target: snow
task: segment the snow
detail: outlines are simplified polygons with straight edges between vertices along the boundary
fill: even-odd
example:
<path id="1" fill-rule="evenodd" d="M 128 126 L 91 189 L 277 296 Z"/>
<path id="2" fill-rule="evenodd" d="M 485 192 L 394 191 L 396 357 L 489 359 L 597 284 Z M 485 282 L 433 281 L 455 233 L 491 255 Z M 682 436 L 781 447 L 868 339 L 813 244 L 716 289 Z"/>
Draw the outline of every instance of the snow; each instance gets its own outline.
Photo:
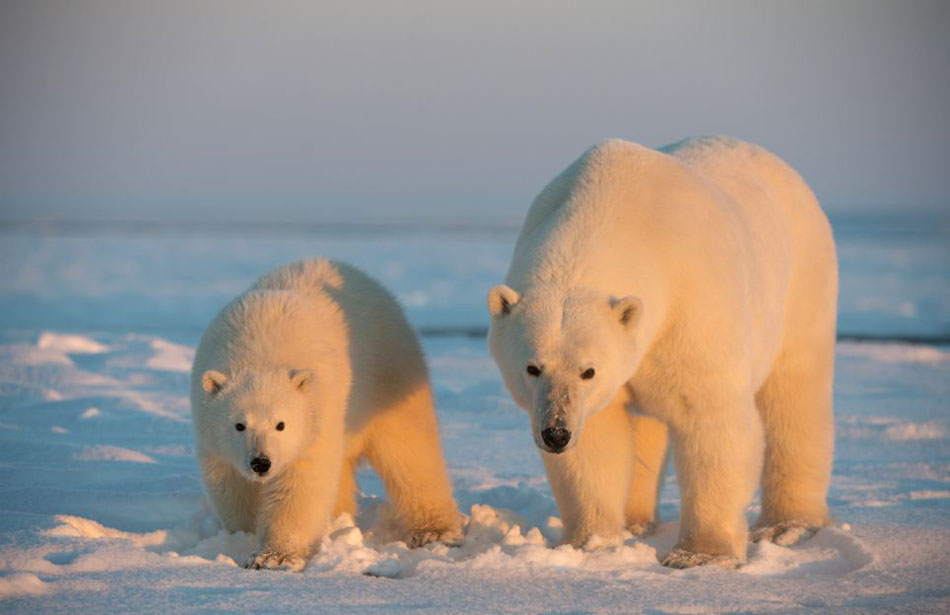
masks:
<path id="1" fill-rule="evenodd" d="M 662 522 L 653 535 L 588 551 L 557 545 L 561 524 L 526 422 L 505 391 L 482 338 L 485 290 L 503 277 L 514 233 L 384 232 L 281 235 L 158 233 L 120 237 L 108 232 L 83 234 L 7 231 L 0 243 L 0 257 L 13 264 L 0 290 L 0 612 L 259 612 L 624 613 L 947 612 L 950 605 L 950 349 L 944 340 L 950 330 L 950 295 L 946 230 L 931 226 L 912 236 L 883 229 L 839 232 L 842 261 L 842 332 L 870 338 L 926 337 L 933 343 L 841 342 L 838 347 L 835 472 L 829 497 L 835 523 L 793 545 L 752 544 L 748 564 L 737 570 L 664 568 L 657 562 L 676 542 L 679 508 L 675 478 L 668 476 L 661 497 Z M 459 504 L 468 519 L 464 544 L 411 550 L 391 535 L 382 485 L 369 469 L 360 473 L 362 493 L 358 518 L 341 517 L 303 573 L 243 570 L 240 565 L 254 548 L 254 536 L 223 532 L 203 497 L 195 461 L 187 395 L 192 350 L 204 326 L 227 299 L 279 262 L 321 254 L 355 262 L 395 290 L 423 338 L 433 377 L 446 456 Z"/>
<path id="2" fill-rule="evenodd" d="M 177 344 L 160 339 L 154 339 L 150 341 L 150 345 L 154 353 L 146 362 L 146 366 L 156 369 L 161 370 L 182 372 L 189 373 L 194 359 L 194 349 L 183 345 Z"/>
<path id="3" fill-rule="evenodd" d="M 897 343 L 883 344 L 879 343 L 875 344 L 867 344 L 853 345 L 847 344 L 842 346 L 839 352 L 844 355 L 863 356 L 870 356 L 879 362 L 904 363 L 927 363 L 931 364 L 950 363 L 950 352 L 935 347 L 924 345 L 909 345 Z"/>
<path id="4" fill-rule="evenodd" d="M 81 461 L 119 461 L 139 463 L 155 463 L 155 459 L 136 451 L 116 446 L 100 445 L 82 447 L 81 451 L 73 455 L 73 459 Z M 63 428 L 59 428 L 64 430 L 60 433 L 68 432 Z"/>
<path id="5" fill-rule="evenodd" d="M 0 578 L 0 598 L 21 594 L 43 594 L 50 591 L 50 587 L 34 574 L 30 573 L 19 573 Z"/>
<path id="6" fill-rule="evenodd" d="M 57 352 L 64 354 L 70 353 L 77 354 L 96 354 L 103 353 L 108 351 L 108 347 L 86 337 L 79 335 L 56 334 L 45 330 L 39 337 L 36 345 L 38 349 L 47 350 Z"/>

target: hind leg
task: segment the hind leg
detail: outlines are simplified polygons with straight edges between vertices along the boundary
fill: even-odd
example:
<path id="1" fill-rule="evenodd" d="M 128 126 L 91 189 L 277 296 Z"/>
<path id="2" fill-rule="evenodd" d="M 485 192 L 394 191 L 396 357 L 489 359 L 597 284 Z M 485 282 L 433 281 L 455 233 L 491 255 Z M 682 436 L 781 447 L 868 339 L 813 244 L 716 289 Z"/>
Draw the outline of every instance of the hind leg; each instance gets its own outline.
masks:
<path id="1" fill-rule="evenodd" d="M 625 508 L 625 520 L 627 529 L 636 535 L 642 535 L 652 532 L 658 519 L 658 501 L 666 458 L 667 444 L 667 429 L 665 424 L 655 419 L 640 415 L 633 415 L 631 419 L 634 447 L 633 474 Z"/>
<path id="2" fill-rule="evenodd" d="M 341 473 L 338 496 L 333 515 L 335 518 L 345 513 L 355 517 L 358 509 L 356 499 L 357 481 L 356 483 L 355 473 L 359 463 L 358 459 L 344 461 Z"/>
<path id="3" fill-rule="evenodd" d="M 452 544 L 461 540 L 461 518 L 454 500 L 441 449 L 431 393 L 427 386 L 415 391 L 406 398 L 375 416 L 367 440 L 365 454 L 383 481 L 396 517 L 408 534 L 407 542 L 412 548 L 436 541 Z"/>
<path id="4" fill-rule="evenodd" d="M 832 336 L 822 342 L 804 350 L 787 351 L 780 356 L 769 378 L 757 396 L 757 404 L 763 419 L 767 444 L 762 481 L 762 513 L 753 530 L 753 540 L 772 540 L 780 544 L 792 544 L 808 531 L 825 525 L 829 522 L 826 498 L 830 480 L 833 454 L 832 386 L 834 353 L 834 340 Z"/>

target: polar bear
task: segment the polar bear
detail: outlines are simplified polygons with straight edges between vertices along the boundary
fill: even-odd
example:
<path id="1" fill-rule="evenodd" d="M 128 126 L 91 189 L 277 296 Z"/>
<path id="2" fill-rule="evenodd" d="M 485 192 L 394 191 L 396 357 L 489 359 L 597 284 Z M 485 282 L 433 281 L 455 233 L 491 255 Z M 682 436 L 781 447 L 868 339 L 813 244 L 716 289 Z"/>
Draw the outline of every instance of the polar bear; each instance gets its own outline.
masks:
<path id="1" fill-rule="evenodd" d="M 837 259 L 830 226 L 811 191 L 793 169 L 762 148 L 729 138 L 692 138 L 657 150 L 616 139 L 595 145 L 546 186 L 533 203 L 518 238 L 506 283 L 489 291 L 490 348 L 515 403 L 526 410 L 564 523 L 564 540 L 578 546 L 616 539 L 625 525 L 638 534 L 655 522 L 658 490 L 669 436 L 681 494 L 681 527 L 677 545 L 662 562 L 675 568 L 711 563 L 729 567 L 739 565 L 746 557 L 747 527 L 744 515 L 761 475 L 762 509 L 752 538 L 786 541 L 829 522 L 826 502 L 833 452 L 832 389 L 837 293 Z"/>
<path id="2" fill-rule="evenodd" d="M 356 513 L 354 470 L 364 456 L 382 477 L 396 521 L 406 530 L 408 543 L 415 547 L 431 541 L 454 542 L 460 538 L 460 520 L 441 452 L 431 389 L 421 348 L 397 301 L 379 284 L 352 266 L 323 259 L 300 262 L 276 269 L 222 309 L 206 331 L 196 351 L 191 384 L 191 398 L 199 464 L 207 492 L 226 529 L 256 532 L 259 549 L 248 560 L 245 567 L 301 570 L 338 513 Z"/>

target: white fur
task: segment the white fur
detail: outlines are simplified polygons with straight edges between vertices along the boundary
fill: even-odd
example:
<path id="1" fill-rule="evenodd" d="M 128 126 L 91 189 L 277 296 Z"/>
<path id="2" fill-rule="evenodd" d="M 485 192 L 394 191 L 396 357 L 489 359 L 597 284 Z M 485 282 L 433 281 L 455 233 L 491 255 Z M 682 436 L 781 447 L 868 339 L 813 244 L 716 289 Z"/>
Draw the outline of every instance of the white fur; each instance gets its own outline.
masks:
<path id="1" fill-rule="evenodd" d="M 256 531 L 260 549 L 247 566 L 300 569 L 326 531 L 333 515 L 356 512 L 354 468 L 365 456 L 383 479 L 397 520 L 404 528 L 412 546 L 435 540 L 456 540 L 460 535 L 460 520 L 442 458 L 427 369 L 419 345 L 396 300 L 379 284 L 350 265 L 314 259 L 278 268 L 226 306 L 210 325 L 198 347 L 193 368 L 191 394 L 198 457 L 207 491 L 227 530 Z M 273 465 L 262 478 L 251 471 L 250 460 L 265 454 Z M 237 432 L 237 422 L 247 427 Z"/>
<path id="2" fill-rule="evenodd" d="M 832 387 L 837 291 L 837 263 L 831 229 L 811 191 L 794 171 L 775 156 L 756 146 L 725 138 L 699 138 L 656 150 L 614 139 L 591 148 L 546 187 L 533 203 L 518 240 L 506 284 L 492 289 L 490 347 L 514 400 L 531 415 L 532 426 L 565 526 L 565 540 L 576 545 L 616 538 L 624 525 L 640 531 L 655 520 L 656 497 L 669 431 L 682 498 L 679 545 L 664 563 L 679 567 L 703 563 L 734 564 L 746 558 L 747 531 L 744 513 L 762 476 L 763 502 L 759 536 L 773 537 L 775 528 L 824 525 L 833 446 Z M 572 434 L 566 451 L 553 455 L 541 438 L 542 429 L 567 428 Z M 537 378 L 525 372 L 529 363 L 543 370 Z M 579 375 L 593 366 L 596 376 L 583 380 Z"/>

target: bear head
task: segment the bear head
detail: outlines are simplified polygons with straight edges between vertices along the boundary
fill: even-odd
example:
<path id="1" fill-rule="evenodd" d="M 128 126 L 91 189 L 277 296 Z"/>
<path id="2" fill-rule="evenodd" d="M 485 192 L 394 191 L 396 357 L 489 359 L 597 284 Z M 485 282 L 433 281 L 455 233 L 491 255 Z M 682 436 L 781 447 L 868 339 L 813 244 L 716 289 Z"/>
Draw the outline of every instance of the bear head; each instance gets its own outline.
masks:
<path id="1" fill-rule="evenodd" d="M 590 289 L 574 289 L 569 292 L 540 288 L 531 289 L 523 295 L 506 285 L 499 285 L 490 290 L 488 301 L 492 319 L 489 337 L 489 346 L 509 391 L 518 405 L 530 414 L 534 442 L 542 451 L 560 454 L 576 445 L 586 420 L 607 405 L 632 375 L 637 362 L 636 331 L 644 308 L 637 297 L 615 298 L 606 293 Z"/>
<path id="2" fill-rule="evenodd" d="M 318 437 L 319 427 L 316 413 L 317 403 L 314 390 L 312 371 L 278 367 L 236 370 L 228 374 L 214 369 L 206 370 L 201 377 L 201 387 L 204 392 L 200 414 L 195 416 L 203 442 L 210 443 L 216 454 L 230 461 L 234 467 L 249 479 L 264 482 L 278 475 L 303 453 Z"/>

